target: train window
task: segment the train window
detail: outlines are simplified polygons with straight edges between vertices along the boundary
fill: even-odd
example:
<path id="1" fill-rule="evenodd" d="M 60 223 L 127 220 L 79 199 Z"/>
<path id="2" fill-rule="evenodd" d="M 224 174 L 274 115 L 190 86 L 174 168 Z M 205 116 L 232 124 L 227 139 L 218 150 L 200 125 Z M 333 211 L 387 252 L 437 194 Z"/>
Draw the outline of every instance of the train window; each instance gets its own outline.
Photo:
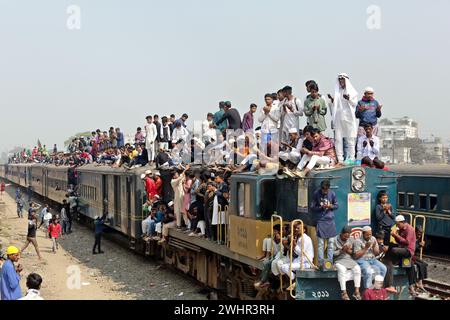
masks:
<path id="1" fill-rule="evenodd" d="M 414 193 L 408 193 L 407 196 L 407 207 L 410 208 L 414 208 Z"/>
<path id="2" fill-rule="evenodd" d="M 398 193 L 398 207 L 405 207 L 405 193 Z"/>
<path id="3" fill-rule="evenodd" d="M 426 210 L 427 208 L 427 195 L 425 194 L 419 194 L 419 209 Z"/>
<path id="4" fill-rule="evenodd" d="M 249 184 L 247 183 L 239 183 L 238 186 L 238 205 L 239 215 L 245 217 L 251 217 L 250 205 L 251 201 L 250 196 L 250 191 L 251 189 Z"/>
<path id="5" fill-rule="evenodd" d="M 437 207 L 438 199 L 436 194 L 430 194 L 429 197 L 429 210 L 434 211 L 438 210 L 437 209 Z"/>

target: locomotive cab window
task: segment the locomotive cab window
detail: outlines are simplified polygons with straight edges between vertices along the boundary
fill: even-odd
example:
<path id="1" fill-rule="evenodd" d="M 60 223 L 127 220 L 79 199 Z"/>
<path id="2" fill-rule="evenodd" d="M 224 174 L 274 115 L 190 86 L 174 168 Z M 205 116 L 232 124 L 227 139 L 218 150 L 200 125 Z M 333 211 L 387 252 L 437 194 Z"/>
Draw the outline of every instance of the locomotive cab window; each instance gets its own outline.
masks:
<path id="1" fill-rule="evenodd" d="M 410 208 L 414 208 L 414 193 L 408 193 L 407 196 L 407 207 Z"/>
<path id="2" fill-rule="evenodd" d="M 436 194 L 430 194 L 429 197 L 429 210 L 434 211 L 436 211 L 437 210 L 438 198 Z"/>
<path id="3" fill-rule="evenodd" d="M 405 193 L 398 193 L 398 207 L 405 207 Z"/>
<path id="4" fill-rule="evenodd" d="M 251 203 L 250 199 L 251 191 L 250 185 L 247 183 L 239 183 L 238 186 L 238 204 L 239 216 L 246 217 L 251 217 L 250 203 Z"/>
<path id="5" fill-rule="evenodd" d="M 427 195 L 425 194 L 419 194 L 419 209 L 425 210 L 428 209 L 427 206 Z"/>

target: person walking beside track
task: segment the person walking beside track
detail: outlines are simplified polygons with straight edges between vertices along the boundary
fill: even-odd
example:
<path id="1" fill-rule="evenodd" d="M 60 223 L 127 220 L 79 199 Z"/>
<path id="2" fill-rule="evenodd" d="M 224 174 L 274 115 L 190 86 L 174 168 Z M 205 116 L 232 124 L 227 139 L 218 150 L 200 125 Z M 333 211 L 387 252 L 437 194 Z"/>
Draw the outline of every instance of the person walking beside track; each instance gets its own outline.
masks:
<path id="1" fill-rule="evenodd" d="M 62 239 L 62 230 L 61 226 L 56 218 L 53 218 L 52 222 L 49 226 L 48 228 L 48 232 L 51 237 L 53 246 L 52 245 L 52 249 L 53 253 L 56 253 L 56 251 L 58 248 L 58 239 L 60 235 Z"/>
<path id="2" fill-rule="evenodd" d="M 33 210 L 31 215 L 31 219 L 28 220 L 28 229 L 26 242 L 20 251 L 22 253 L 27 248 L 30 243 L 32 243 L 35 248 L 36 252 L 38 256 L 39 260 L 42 260 L 42 257 L 40 253 L 36 238 L 37 222 L 36 212 Z"/>
<path id="3" fill-rule="evenodd" d="M 107 213 L 104 213 L 104 214 L 101 218 L 97 216 L 94 217 L 95 235 L 95 241 L 92 253 L 97 255 L 96 248 L 97 246 L 99 255 L 104 253 L 101 249 L 101 237 L 103 232 L 104 224 L 105 220 L 107 216 Z"/>

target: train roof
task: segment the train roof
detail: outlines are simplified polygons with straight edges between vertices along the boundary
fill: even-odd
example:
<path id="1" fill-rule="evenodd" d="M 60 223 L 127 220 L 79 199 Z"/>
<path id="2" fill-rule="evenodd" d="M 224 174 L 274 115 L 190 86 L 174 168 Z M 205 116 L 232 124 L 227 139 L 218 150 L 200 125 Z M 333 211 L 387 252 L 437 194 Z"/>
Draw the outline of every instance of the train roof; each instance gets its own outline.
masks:
<path id="1" fill-rule="evenodd" d="M 444 164 L 428 164 L 424 165 L 389 165 L 390 170 L 395 172 L 398 174 L 405 176 L 423 176 L 446 177 L 450 177 L 450 165 Z"/>

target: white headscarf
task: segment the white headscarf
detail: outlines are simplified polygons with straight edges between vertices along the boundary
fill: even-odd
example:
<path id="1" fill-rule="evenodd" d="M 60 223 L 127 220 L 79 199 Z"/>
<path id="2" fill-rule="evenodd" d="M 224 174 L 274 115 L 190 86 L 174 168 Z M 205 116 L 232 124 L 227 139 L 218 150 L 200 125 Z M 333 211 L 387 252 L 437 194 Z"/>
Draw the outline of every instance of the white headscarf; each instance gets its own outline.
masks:
<path id="1" fill-rule="evenodd" d="M 355 110 L 358 99 L 358 94 L 357 92 L 351 83 L 347 74 L 343 73 L 338 75 L 336 81 L 334 99 L 332 114 L 332 118 L 334 125 L 335 129 L 344 130 L 343 135 L 345 137 L 356 136 L 356 132 L 357 128 L 356 123 Z M 344 77 L 346 86 L 345 88 L 345 92 L 342 92 L 340 87 L 339 80 L 340 77 Z M 340 113 L 341 119 L 345 127 L 341 128 L 340 123 L 337 123 L 336 118 L 338 113 Z M 348 101 L 343 98 L 344 93 L 348 94 L 350 98 Z"/>

